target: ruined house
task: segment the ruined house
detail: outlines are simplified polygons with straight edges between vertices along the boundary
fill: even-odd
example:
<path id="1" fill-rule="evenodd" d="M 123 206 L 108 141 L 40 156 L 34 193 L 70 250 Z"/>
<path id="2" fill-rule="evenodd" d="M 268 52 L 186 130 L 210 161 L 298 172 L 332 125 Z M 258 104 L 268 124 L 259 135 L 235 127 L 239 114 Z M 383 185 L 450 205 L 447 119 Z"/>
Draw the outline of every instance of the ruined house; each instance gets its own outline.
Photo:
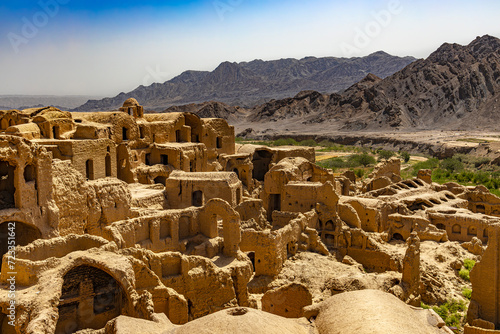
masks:
<path id="1" fill-rule="evenodd" d="M 487 243 L 482 261 L 472 273 L 474 308 L 469 311 L 469 329 L 481 334 L 481 329 L 499 326 L 496 287 L 484 290 L 484 277 L 498 274 L 498 267 L 493 264 L 498 236 L 500 199 L 481 187 L 464 187 L 454 184 L 440 185 L 432 183 L 425 172 L 413 180 L 401 180 L 399 160 L 391 160 L 378 166 L 366 182 L 357 184 L 352 175 L 339 176 L 314 164 L 315 154 L 312 148 L 290 147 L 271 148 L 258 145 L 239 145 L 235 143 L 234 128 L 222 119 L 203 119 L 192 113 L 146 114 L 136 99 L 128 99 L 119 110 L 96 113 L 69 113 L 53 107 L 0 111 L 0 253 L 2 257 L 0 280 L 0 333 L 7 333 L 96 333 L 130 333 L 139 328 L 151 328 L 151 333 L 160 333 L 169 327 L 184 331 L 200 330 L 207 318 L 229 327 L 235 317 L 257 317 L 299 333 L 312 325 L 305 320 L 286 320 L 280 317 L 318 316 L 323 321 L 339 319 L 326 305 L 324 310 L 306 311 L 314 299 L 309 286 L 293 284 L 276 287 L 278 277 L 288 262 L 302 253 L 312 253 L 374 273 L 390 273 L 389 291 L 405 302 L 427 297 L 419 287 L 431 288 L 434 283 L 419 275 L 420 241 L 459 242 L 481 256 Z M 12 321 L 10 280 L 14 275 L 16 283 L 15 316 Z M 252 330 L 272 333 L 272 326 L 263 327 L 251 320 L 245 320 Z M 438 333 L 449 333 L 445 327 L 437 320 L 428 330 Z M 412 313 L 392 299 L 387 302 Z M 275 315 L 257 313 L 259 306 Z M 14 233 L 16 248 L 8 247 Z M 286 306 L 299 298 L 300 305 Z M 315 331 L 327 333 L 320 325 Z"/>

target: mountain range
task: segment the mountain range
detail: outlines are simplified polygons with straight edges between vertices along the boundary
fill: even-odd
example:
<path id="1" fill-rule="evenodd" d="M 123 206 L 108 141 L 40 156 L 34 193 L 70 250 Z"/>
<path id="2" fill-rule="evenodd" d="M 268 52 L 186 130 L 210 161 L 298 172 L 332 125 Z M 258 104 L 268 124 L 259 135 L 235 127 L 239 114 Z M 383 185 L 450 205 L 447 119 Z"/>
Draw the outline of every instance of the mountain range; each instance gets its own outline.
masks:
<path id="1" fill-rule="evenodd" d="M 406 129 L 419 130 L 432 129 L 497 129 L 500 118 L 500 39 L 487 35 L 477 38 L 467 46 L 445 43 L 426 59 L 417 60 L 389 77 L 383 79 L 371 74 L 341 93 L 323 94 L 313 91 L 302 92 L 292 98 L 271 101 L 249 110 L 246 122 L 283 122 L 291 119 L 304 125 L 322 123 L 331 130 L 373 130 Z"/>
<path id="2" fill-rule="evenodd" d="M 342 91 L 371 73 L 383 78 L 392 74 L 416 60 L 412 57 L 397 57 L 380 51 L 365 57 L 345 58 L 326 57 L 322 58 L 308 57 L 299 60 L 295 59 L 283 59 L 271 61 L 256 60 L 249 62 L 222 62 L 213 72 L 203 71 L 186 71 L 174 78 L 164 83 L 156 83 L 147 87 L 141 86 L 128 93 L 121 93 L 115 97 L 98 100 L 90 100 L 86 103 L 74 109 L 78 111 L 91 111 L 112 110 L 120 107 L 126 98 L 133 97 L 142 102 L 147 110 L 160 111 L 171 106 L 195 103 L 201 103 L 213 100 L 231 105 L 250 108 L 273 99 L 279 99 L 295 95 L 299 92 L 305 90 L 313 90 L 325 93 Z"/>

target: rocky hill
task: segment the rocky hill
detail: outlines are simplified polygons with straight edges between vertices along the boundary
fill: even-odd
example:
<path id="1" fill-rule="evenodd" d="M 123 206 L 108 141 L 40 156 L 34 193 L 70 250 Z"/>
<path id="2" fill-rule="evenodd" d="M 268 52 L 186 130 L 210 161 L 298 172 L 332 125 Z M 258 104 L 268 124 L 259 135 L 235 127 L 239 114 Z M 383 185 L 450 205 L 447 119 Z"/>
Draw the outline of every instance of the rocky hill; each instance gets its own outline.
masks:
<path id="1" fill-rule="evenodd" d="M 99 100 L 91 100 L 73 110 L 84 111 L 110 110 L 120 107 L 124 100 L 132 96 L 143 102 L 146 109 L 160 111 L 174 105 L 197 103 L 214 100 L 231 105 L 237 105 L 250 108 L 258 104 L 274 99 L 279 99 L 295 95 L 302 90 L 313 90 L 325 93 L 337 92 L 345 89 L 365 77 L 369 72 L 383 78 L 392 74 L 414 61 L 413 57 L 396 57 L 380 51 L 365 57 L 347 58 L 339 58 L 329 57 L 321 58 L 309 57 L 301 59 L 284 59 L 272 61 L 257 60 L 239 63 L 223 62 L 213 72 L 199 71 L 187 71 L 165 83 L 155 83 L 148 87 L 140 86 L 131 92 L 127 93 L 121 93 L 116 97 Z"/>
<path id="2" fill-rule="evenodd" d="M 271 101 L 253 109 L 247 119 L 248 122 L 257 123 L 277 122 L 271 127 L 279 129 L 279 125 L 288 126 L 291 122 L 305 124 L 324 124 L 328 130 L 349 130 L 428 129 L 471 129 L 475 130 L 483 128 L 498 129 L 500 103 L 499 99 L 500 87 L 500 39 L 487 35 L 477 38 L 467 46 L 446 43 L 424 60 L 416 61 L 394 74 L 384 79 L 370 74 L 340 94 L 335 93 L 327 95 L 314 92 L 302 92 L 293 98 Z"/>

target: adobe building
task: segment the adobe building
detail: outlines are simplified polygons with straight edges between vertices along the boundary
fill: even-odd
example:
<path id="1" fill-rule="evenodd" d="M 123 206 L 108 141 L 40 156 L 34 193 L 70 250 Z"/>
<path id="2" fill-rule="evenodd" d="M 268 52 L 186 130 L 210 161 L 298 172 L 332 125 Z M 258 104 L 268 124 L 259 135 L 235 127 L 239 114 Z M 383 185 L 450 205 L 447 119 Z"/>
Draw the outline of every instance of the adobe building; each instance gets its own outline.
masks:
<path id="1" fill-rule="evenodd" d="M 380 163 L 366 181 L 359 182 L 349 173 L 338 175 L 316 165 L 314 148 L 267 146 L 235 143 L 234 128 L 222 119 L 203 119 L 192 113 L 147 114 L 137 100 L 129 98 L 119 110 L 95 113 L 66 112 L 53 107 L 0 111 L 0 250 L 2 257 L 0 277 L 0 333 L 37 334 L 68 333 L 137 333 L 147 329 L 150 333 L 179 332 L 202 332 L 208 328 L 216 333 L 241 330 L 272 333 L 278 324 L 291 333 L 331 333 L 329 323 L 349 331 L 363 327 L 367 333 L 384 332 L 415 333 L 415 327 L 427 333 L 451 333 L 439 317 L 430 311 L 411 309 L 403 303 L 417 304 L 419 300 L 434 305 L 457 296 L 466 283 L 457 275 L 465 258 L 481 259 L 471 274 L 473 293 L 467 329 L 471 333 L 481 333 L 498 326 L 498 289 L 488 281 L 500 271 L 494 263 L 499 231 L 499 199 L 485 188 L 432 183 L 424 170 L 417 179 L 401 180 L 399 159 Z M 333 307 L 337 303 L 358 310 L 365 297 L 385 305 L 386 324 L 370 324 Z M 15 250 L 16 318 L 11 322 L 10 280 L 12 271 L 8 263 Z M 376 289 L 384 291 L 352 294 L 352 303 L 345 302 L 343 295 L 365 289 Z M 15 249 L 9 248 L 9 231 L 15 226 Z"/>

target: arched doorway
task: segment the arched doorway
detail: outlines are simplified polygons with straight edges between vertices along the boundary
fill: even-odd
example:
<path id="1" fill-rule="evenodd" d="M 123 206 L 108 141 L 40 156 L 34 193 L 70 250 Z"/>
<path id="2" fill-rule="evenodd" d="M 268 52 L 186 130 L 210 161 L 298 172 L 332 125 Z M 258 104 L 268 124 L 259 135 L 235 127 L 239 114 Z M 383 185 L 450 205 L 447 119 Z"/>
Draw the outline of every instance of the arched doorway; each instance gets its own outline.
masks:
<path id="1" fill-rule="evenodd" d="M 84 329 L 100 329 L 104 327 L 108 321 L 117 317 L 122 314 L 122 309 L 126 303 L 126 297 L 122 287 L 111 275 L 100 269 L 87 265 L 83 265 L 74 268 L 67 272 L 64 278 L 64 282 L 62 288 L 62 292 L 58 308 L 59 312 L 59 318 L 56 329 L 56 334 L 69 334 Z"/>
<path id="2" fill-rule="evenodd" d="M 12 246 L 25 246 L 34 241 L 41 238 L 41 232 L 37 228 L 24 223 L 10 221 L 12 222 L 4 222 L 0 224 L 0 255 L 3 259 L 3 255 L 7 253 L 9 249 L 9 245 Z M 0 259 L 0 264 L 2 262 Z"/>

